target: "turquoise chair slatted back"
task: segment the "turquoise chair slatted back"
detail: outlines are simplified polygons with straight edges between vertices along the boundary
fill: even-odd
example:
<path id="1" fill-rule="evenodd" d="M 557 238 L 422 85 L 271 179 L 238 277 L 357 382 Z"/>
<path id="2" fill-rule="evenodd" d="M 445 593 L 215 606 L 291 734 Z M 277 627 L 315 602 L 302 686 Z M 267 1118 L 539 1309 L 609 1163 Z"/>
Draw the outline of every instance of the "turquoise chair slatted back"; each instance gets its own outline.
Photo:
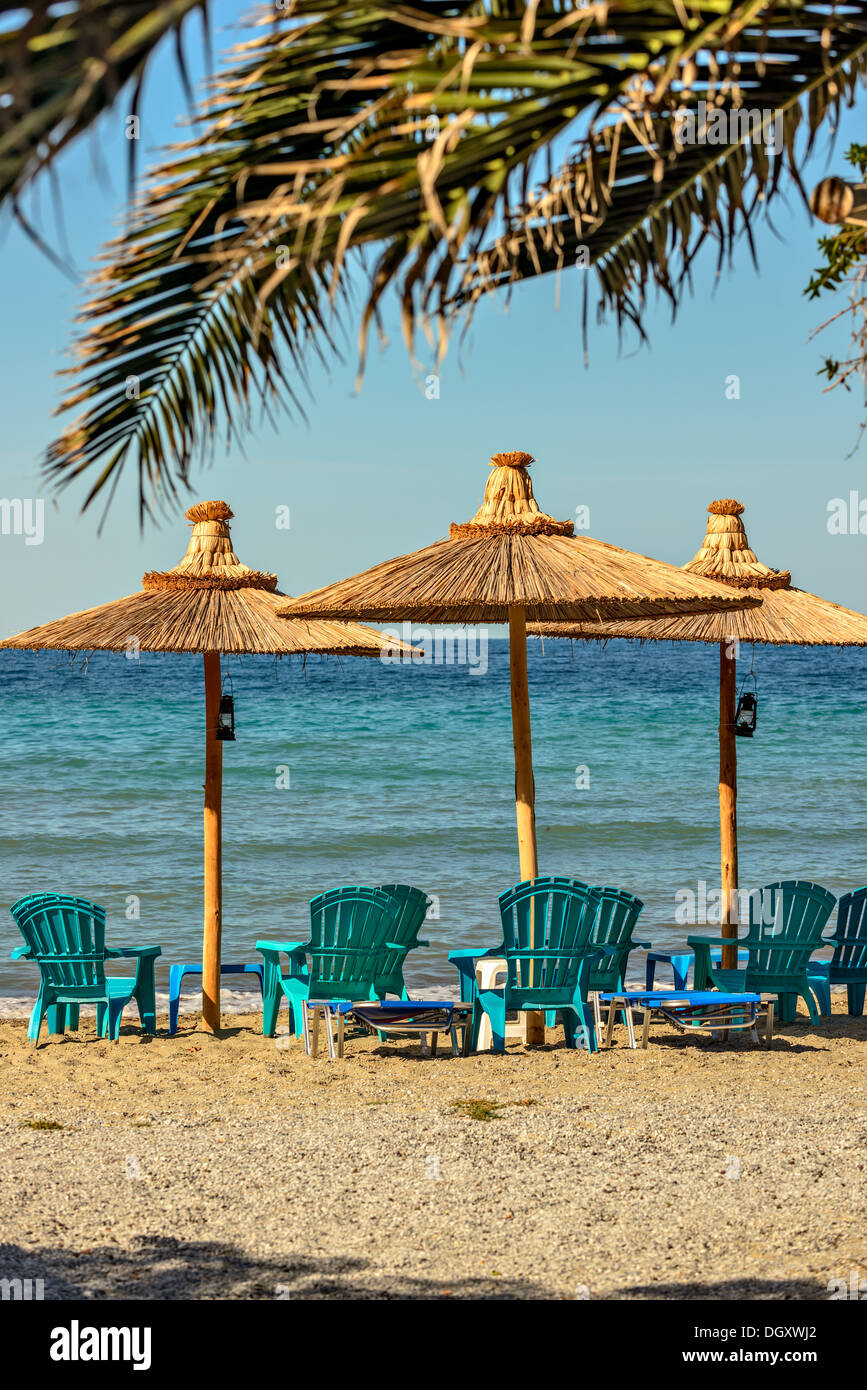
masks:
<path id="1" fill-rule="evenodd" d="M 310 940 L 307 951 L 311 959 L 310 998 L 370 997 L 378 979 L 387 974 L 395 953 L 388 943 L 394 941 L 400 909 L 398 902 L 380 889 L 365 887 L 343 887 L 319 895 L 310 901 Z"/>
<path id="2" fill-rule="evenodd" d="M 867 887 L 862 887 L 844 895 L 839 899 L 835 931 L 828 944 L 834 944 L 834 951 L 830 964 L 832 970 L 867 971 Z"/>
<path id="3" fill-rule="evenodd" d="M 499 902 L 503 934 L 503 954 L 507 962 L 508 978 L 506 989 L 507 1008 L 519 1000 L 542 1007 L 555 1007 L 558 1002 L 570 999 L 578 983 L 579 968 L 587 953 L 600 900 L 599 890 L 564 877 L 540 877 L 521 883 L 500 895 Z"/>
<path id="4" fill-rule="evenodd" d="M 623 987 L 623 976 L 632 944 L 633 933 L 644 905 L 642 901 L 627 891 L 610 886 L 596 888 L 599 895 L 599 904 L 590 939 L 593 944 L 617 948 L 600 961 L 591 974 L 589 989 L 594 990 L 614 990 Z"/>
<path id="5" fill-rule="evenodd" d="M 399 884 L 379 885 L 379 890 L 395 900 L 399 906 L 399 914 L 395 928 L 395 941 L 406 944 L 408 950 L 418 945 L 418 936 L 430 905 L 430 899 L 424 891 L 409 885 Z"/>
<path id="6" fill-rule="evenodd" d="M 395 924 L 393 940 L 403 948 L 402 952 L 392 952 L 389 958 L 387 972 L 378 980 L 378 992 L 383 995 L 394 994 L 403 997 L 406 992 L 403 976 L 403 968 L 407 953 L 418 946 L 428 944 L 419 942 L 419 933 L 424 923 L 431 900 L 426 893 L 416 887 L 403 884 L 380 885 L 379 890 L 385 893 L 398 905 L 399 913 Z"/>
<path id="7" fill-rule="evenodd" d="M 810 882 L 789 880 L 769 884 L 749 895 L 749 934 L 737 944 L 749 951 L 745 988 L 750 991 L 754 983 L 761 984 L 770 976 L 794 976 L 804 972 L 811 954 L 822 945 L 822 935 L 836 900 L 832 894 L 821 886 Z"/>
<path id="8" fill-rule="evenodd" d="M 102 998 L 105 993 L 105 912 L 103 908 L 85 899 L 65 895 L 37 894 L 20 899 L 11 907 L 11 913 L 25 940 L 46 985 L 72 999 Z"/>

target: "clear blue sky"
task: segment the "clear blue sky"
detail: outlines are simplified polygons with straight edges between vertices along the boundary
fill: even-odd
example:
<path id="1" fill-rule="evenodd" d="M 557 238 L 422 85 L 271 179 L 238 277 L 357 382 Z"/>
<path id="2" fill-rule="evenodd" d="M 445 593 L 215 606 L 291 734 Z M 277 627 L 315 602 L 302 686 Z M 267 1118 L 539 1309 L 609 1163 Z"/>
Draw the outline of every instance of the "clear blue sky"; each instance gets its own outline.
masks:
<path id="1" fill-rule="evenodd" d="M 664 303 L 647 316 L 652 348 L 619 355 L 615 325 L 592 329 L 590 370 L 582 364 L 579 318 L 580 270 L 563 279 L 558 312 L 552 279 L 521 289 L 507 312 L 501 300 L 480 307 L 465 350 L 452 349 L 442 370 L 440 400 L 427 400 L 395 330 L 386 353 L 373 349 L 361 394 L 354 394 L 355 354 L 351 343 L 346 366 L 314 373 L 308 423 L 282 417 L 276 434 L 267 424 L 246 439 L 246 457 L 236 450 L 194 479 L 198 497 L 224 497 L 234 506 L 236 547 L 247 564 L 277 570 L 282 588 L 295 594 L 433 540 L 476 510 L 492 452 L 520 447 L 533 453 L 536 494 L 544 509 L 567 518 L 580 503 L 591 506 L 591 534 L 676 564 L 692 558 L 704 531 L 706 503 L 718 496 L 736 496 L 746 503 L 748 534 L 763 561 L 791 569 L 797 585 L 867 611 L 867 537 L 827 534 L 827 501 L 857 488 L 867 498 L 867 446 L 850 458 L 863 408 L 857 395 L 824 395 L 816 372 L 823 350 L 807 336 L 834 305 L 809 303 L 801 293 L 816 262 L 819 229 L 792 194 L 789 210 L 779 203 L 774 219 L 779 238 L 764 228 L 759 235 L 760 274 L 754 273 L 745 243 L 715 289 L 713 250 L 698 263 L 695 294 L 672 325 Z M 139 534 L 132 477 L 117 495 L 103 537 L 95 538 L 99 511 L 79 517 L 80 492 L 47 503 L 45 542 L 28 548 L 20 537 L 0 537 L 0 628 L 7 633 L 138 589 L 143 569 L 174 564 L 186 545 L 183 519 Z M 44 497 L 37 462 L 56 429 L 52 416 L 80 294 L 17 229 L 4 224 L 0 262 L 0 379 L 3 383 L 2 497 Z M 69 244 L 76 265 L 84 268 L 113 229 L 124 201 L 126 146 L 118 113 L 58 165 Z M 185 109 L 169 51 L 146 90 L 142 153 L 172 138 L 172 115 Z M 828 171 L 844 172 L 843 152 L 851 139 L 863 139 L 863 122 L 848 113 L 830 161 L 824 143 L 808 172 L 807 187 Z M 50 191 L 42 187 L 41 226 L 54 237 Z M 275 529 L 275 506 L 291 506 L 291 530 Z M 726 400 L 725 381 L 731 373 L 740 377 L 740 400 Z M 95 149 L 105 167 L 107 183 L 95 174 Z M 225 20 L 237 7 L 224 2 L 216 12 Z"/>

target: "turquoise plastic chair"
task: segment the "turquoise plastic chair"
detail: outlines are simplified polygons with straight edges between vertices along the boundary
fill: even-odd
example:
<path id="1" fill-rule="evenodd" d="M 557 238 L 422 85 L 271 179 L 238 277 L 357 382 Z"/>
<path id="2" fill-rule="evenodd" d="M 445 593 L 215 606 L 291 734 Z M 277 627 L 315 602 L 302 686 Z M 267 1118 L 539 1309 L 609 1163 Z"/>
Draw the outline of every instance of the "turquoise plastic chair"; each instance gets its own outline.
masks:
<path id="1" fill-rule="evenodd" d="M 849 1017 L 862 1017 L 867 989 L 867 887 L 862 887 L 839 898 L 835 931 L 823 944 L 834 946 L 833 955 L 829 961 L 810 961 L 807 974 L 810 984 L 817 997 L 822 1015 L 831 1015 L 831 984 L 846 984 Z"/>
<path id="2" fill-rule="evenodd" d="M 806 1003 L 812 1025 L 819 1024 L 819 1015 L 808 975 L 809 958 L 823 943 L 823 932 L 836 900 L 833 894 L 821 886 L 810 882 L 789 880 L 773 883 L 749 895 L 749 935 L 737 940 L 738 949 L 747 949 L 749 958 L 744 969 L 725 969 L 711 959 L 711 948 L 734 944 L 730 939 L 690 936 L 687 943 L 695 949 L 694 988 L 700 991 L 711 987 L 729 993 L 757 992 L 776 995 L 779 1001 L 779 1016 L 783 1023 L 795 1022 L 798 996 Z"/>
<path id="3" fill-rule="evenodd" d="M 381 998 L 380 985 L 401 970 L 409 947 L 396 939 L 403 907 L 400 901 L 379 889 L 367 887 L 342 887 L 317 896 L 310 903 L 310 938 L 305 942 L 256 941 L 256 949 L 264 956 L 263 1035 L 273 1037 L 283 996 L 288 1000 L 293 1030 L 298 1037 L 303 1035 L 302 1001 L 353 1000 L 375 1000 Z M 280 956 L 288 956 L 288 974 L 284 976 Z"/>
<path id="4" fill-rule="evenodd" d="M 592 890 L 599 894 L 599 903 L 590 938 L 591 945 L 603 948 L 605 953 L 591 972 L 588 992 L 612 992 L 623 989 L 629 956 L 633 949 L 650 949 L 652 942 L 633 940 L 633 932 L 644 905 L 642 901 L 627 891 L 610 886 L 595 886 Z M 546 1026 L 555 1027 L 556 1017 L 550 1011 L 546 1017 Z M 571 880 L 574 886 L 589 887 L 578 880 Z"/>
<path id="5" fill-rule="evenodd" d="M 95 1003 L 97 1012 L 97 1032 L 117 1042 L 123 1011 L 132 998 L 136 1001 L 143 1030 L 152 1035 L 156 1030 L 154 963 L 162 949 L 157 945 L 123 950 L 105 947 L 105 909 L 82 898 L 55 894 L 37 894 L 18 899 L 10 911 L 27 944 L 12 951 L 12 960 L 33 960 L 40 968 L 41 984 L 28 1027 L 28 1039 L 37 1046 L 43 1020 L 48 1014 L 50 1032 L 63 1032 L 66 1026 L 77 1027 L 80 1003 Z M 122 958 L 137 960 L 135 977 L 105 977 L 104 961 Z"/>
<path id="6" fill-rule="evenodd" d="M 46 1013 L 49 1035 L 63 1035 L 68 1027 L 74 1031 L 79 1028 L 79 1006 L 74 1004 L 55 1004 L 48 1007 Z M 60 894 L 36 894 L 19 901 L 33 903 L 38 901 L 55 902 L 59 900 Z M 9 958 L 14 960 L 27 958 L 28 952 L 28 946 L 13 949 Z"/>
<path id="7" fill-rule="evenodd" d="M 487 990 L 474 986 L 471 1043 L 476 1050 L 483 1012 L 490 1020 L 494 1053 L 505 1051 L 505 1022 L 508 1011 L 560 1012 L 568 1048 L 575 1049 L 579 1042 L 591 1052 L 597 1051 L 594 1023 L 587 995 L 591 972 L 604 951 L 590 942 L 600 898 L 599 890 L 564 878 L 541 877 L 521 883 L 499 896 L 503 937 L 502 945 L 483 954 L 505 958 L 507 969 L 506 989 Z"/>
<path id="8" fill-rule="evenodd" d="M 401 946 L 405 945 L 408 952 L 419 947 L 428 948 L 430 943 L 425 940 L 420 940 L 418 934 L 424 923 L 431 901 L 426 893 L 415 887 L 402 884 L 379 885 L 380 890 L 399 903 L 400 912 L 394 928 L 394 942 Z M 377 980 L 377 989 L 381 999 L 392 993 L 402 999 L 409 999 L 403 976 L 403 961 L 396 953 L 389 957 L 387 972 Z"/>
<path id="9" fill-rule="evenodd" d="M 648 941 L 634 941 L 633 933 L 645 903 L 627 891 L 609 886 L 595 888 L 599 895 L 599 904 L 590 939 L 592 945 L 603 947 L 606 953 L 590 973 L 589 992 L 623 989 L 630 952 L 635 949 L 651 949 L 652 943 Z"/>

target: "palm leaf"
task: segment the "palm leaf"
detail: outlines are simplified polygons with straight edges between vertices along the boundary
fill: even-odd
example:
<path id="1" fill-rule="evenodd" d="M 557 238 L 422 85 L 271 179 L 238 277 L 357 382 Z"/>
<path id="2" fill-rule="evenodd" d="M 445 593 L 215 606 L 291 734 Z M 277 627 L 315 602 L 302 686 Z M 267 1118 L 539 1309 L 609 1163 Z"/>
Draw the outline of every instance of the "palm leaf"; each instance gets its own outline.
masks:
<path id="1" fill-rule="evenodd" d="M 180 72 L 186 74 L 180 35 L 184 20 L 192 10 L 199 10 L 207 27 L 207 0 L 172 0 L 163 4 L 145 3 L 141 0 L 80 0 L 72 7 L 32 0 L 24 8 L 20 3 L 0 4 L 0 201 L 17 199 L 25 185 L 52 162 L 59 152 L 116 101 L 121 92 L 130 92 L 129 114 L 135 114 L 146 65 L 155 48 L 168 33 L 175 33 Z M 132 157 L 136 142 L 129 142 Z"/>
<path id="2" fill-rule="evenodd" d="M 784 165 L 797 179 L 796 129 L 804 118 L 811 137 L 853 90 L 867 47 L 867 3 L 853 3 L 841 17 L 820 6 L 715 0 L 685 9 L 680 0 L 621 0 L 590 8 L 573 0 L 439 0 L 387 8 L 367 0 L 299 0 L 288 24 L 268 17 L 264 33 L 238 53 L 192 142 L 175 150 L 140 203 L 131 231 L 111 246 L 86 313 L 75 389 L 61 408 L 85 407 L 84 414 L 49 450 L 46 469 L 55 485 L 89 475 L 88 502 L 133 461 L 145 509 L 187 481 L 197 451 L 208 447 L 221 420 L 236 430 L 249 422 L 252 402 L 301 404 L 309 351 L 334 352 L 334 302 L 346 304 L 367 247 L 375 252 L 361 315 L 362 344 L 387 288 L 397 288 L 410 349 L 418 323 L 438 322 L 441 346 L 451 317 L 493 288 L 568 265 L 579 242 L 590 244 L 605 302 L 640 324 L 644 286 L 653 280 L 676 298 L 678 276 L 687 273 L 697 241 L 714 234 L 723 252 L 778 188 Z M 786 155 L 768 160 L 759 147 L 679 147 L 672 134 L 675 112 L 700 100 L 782 109 Z M 573 140 L 572 156 L 556 175 L 554 152 Z"/>
<path id="3" fill-rule="evenodd" d="M 610 122 L 585 140 L 579 152 L 525 203 L 510 210 L 508 229 L 464 268 L 456 286 L 451 265 L 446 276 L 432 277 L 427 286 L 426 309 L 451 317 L 463 309 L 469 314 L 482 296 L 539 275 L 559 273 L 575 263 L 581 250 L 595 267 L 600 290 L 599 315 L 612 308 L 620 322 L 630 320 L 641 332 L 647 287 L 653 283 L 677 307 L 698 250 L 708 239 L 716 243 L 718 272 L 741 235 L 747 236 L 754 259 L 753 228 L 785 183 L 784 172 L 807 201 L 798 173 L 823 126 L 837 127 L 843 103 L 852 104 L 867 70 L 867 9 L 811 47 L 799 48 L 799 68 L 767 63 L 758 86 L 757 61 L 748 86 L 718 106 L 727 113 L 758 107 L 779 114 L 780 151 L 770 153 L 761 142 L 747 140 L 720 145 L 697 144 L 680 146 L 672 136 L 672 122 L 654 115 L 652 132 L 645 128 L 639 139 L 627 125 L 628 115 Z M 782 29 L 761 34 L 775 48 L 797 47 Z M 742 74 L 745 66 L 743 52 L 738 60 Z"/>

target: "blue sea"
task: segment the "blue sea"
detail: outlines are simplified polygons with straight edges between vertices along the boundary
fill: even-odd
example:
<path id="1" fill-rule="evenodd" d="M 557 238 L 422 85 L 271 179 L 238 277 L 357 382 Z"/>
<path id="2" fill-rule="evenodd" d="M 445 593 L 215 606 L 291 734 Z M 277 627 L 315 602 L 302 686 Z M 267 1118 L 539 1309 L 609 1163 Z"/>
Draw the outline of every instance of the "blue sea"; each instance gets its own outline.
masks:
<path id="1" fill-rule="evenodd" d="M 418 951 L 407 974 L 415 987 L 453 985 L 449 949 L 498 943 L 497 895 L 518 879 L 507 642 L 491 640 L 485 669 L 464 664 L 397 665 L 362 659 L 231 660 L 238 741 L 224 744 L 224 960 L 254 960 L 257 937 L 306 939 L 308 899 L 333 886 L 402 881 L 422 886 L 434 899 L 427 951 Z M 203 678 L 201 658 L 96 654 L 87 661 L 51 654 L 1 654 L 2 765 L 0 995 L 34 994 L 34 969 L 7 959 L 20 938 L 6 908 L 24 893 L 58 890 L 91 898 L 106 906 L 111 945 L 162 944 L 161 986 L 170 961 L 200 958 L 202 921 Z M 540 870 L 628 888 L 645 901 L 638 934 L 663 947 L 681 942 L 693 927 L 681 920 L 694 893 L 697 916 L 719 882 L 718 779 L 718 650 L 697 645 L 531 643 L 529 659 Z M 781 877 L 813 878 L 838 894 L 867 882 L 867 660 L 861 652 L 760 648 L 755 653 L 759 706 L 756 738 L 739 740 L 740 885 L 754 887 Z"/>

